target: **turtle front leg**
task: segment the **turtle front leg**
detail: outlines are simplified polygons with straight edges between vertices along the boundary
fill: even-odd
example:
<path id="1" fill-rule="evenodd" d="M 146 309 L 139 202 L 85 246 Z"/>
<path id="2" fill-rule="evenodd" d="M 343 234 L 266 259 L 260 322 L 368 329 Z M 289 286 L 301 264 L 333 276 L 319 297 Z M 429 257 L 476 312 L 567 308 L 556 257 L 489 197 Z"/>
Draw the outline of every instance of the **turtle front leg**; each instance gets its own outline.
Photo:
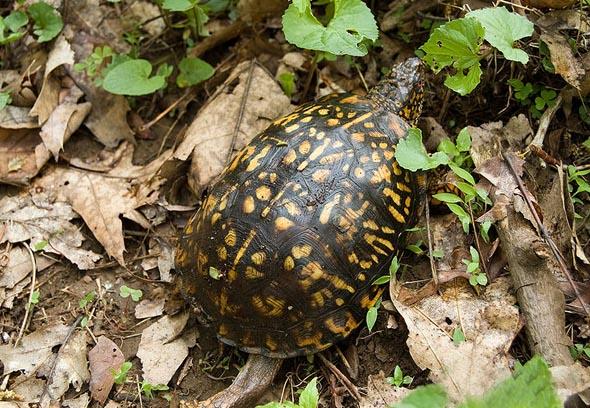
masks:
<path id="1" fill-rule="evenodd" d="M 282 365 L 283 360 L 259 355 L 250 354 L 246 363 L 242 368 L 232 384 L 227 388 L 204 401 L 181 401 L 181 408 L 251 408 L 259 400 L 270 385 Z"/>

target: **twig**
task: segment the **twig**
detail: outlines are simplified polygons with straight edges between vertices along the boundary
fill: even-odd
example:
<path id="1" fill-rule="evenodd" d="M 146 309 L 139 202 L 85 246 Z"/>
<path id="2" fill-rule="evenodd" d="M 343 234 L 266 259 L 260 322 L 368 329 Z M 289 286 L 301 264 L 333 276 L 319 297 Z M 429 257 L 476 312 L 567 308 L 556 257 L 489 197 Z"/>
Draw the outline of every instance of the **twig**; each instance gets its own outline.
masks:
<path id="1" fill-rule="evenodd" d="M 212 49 L 221 44 L 231 40 L 239 36 L 240 34 L 248 25 L 242 20 L 237 20 L 237 21 L 228 26 L 221 29 L 210 36 L 203 39 L 187 53 L 189 57 L 199 57 L 211 49 Z"/>
<path id="2" fill-rule="evenodd" d="M 325 366 L 340 380 L 349 391 L 354 399 L 358 401 L 362 398 L 359 392 L 357 387 L 343 374 L 338 368 L 319 352 L 317 355 Z"/>
<path id="3" fill-rule="evenodd" d="M 36 283 L 37 267 L 35 258 L 33 253 L 29 246 L 25 244 L 25 246 L 29 253 L 31 259 L 32 269 L 31 286 L 27 305 L 25 308 L 25 313 L 18 336 L 13 346 L 16 347 L 20 341 L 28 325 L 30 311 L 32 307 L 32 301 L 35 289 Z"/>
<path id="4" fill-rule="evenodd" d="M 434 258 L 432 254 L 433 250 L 433 247 L 430 226 L 430 213 L 428 200 L 426 200 L 425 206 L 426 224 L 426 228 L 428 240 L 428 253 L 431 270 L 432 277 L 434 282 L 437 287 L 438 285 L 438 277 L 435 264 L 434 262 Z"/>
<path id="5" fill-rule="evenodd" d="M 526 190 L 509 156 L 504 152 L 502 152 L 502 156 L 508 165 L 526 202 L 528 207 L 532 214 L 539 230 L 544 240 L 548 245 L 557 261 L 560 268 L 570 284 L 577 298 L 580 302 L 585 313 L 590 319 L 590 312 L 575 283 L 567 267 L 564 262 L 564 259 L 554 241 L 553 241 L 535 209 L 526 193 Z"/>
<path id="6" fill-rule="evenodd" d="M 535 135 L 535 136 L 530 144 L 542 148 L 544 139 L 552 119 L 556 112 L 559 108 L 561 106 L 562 100 L 561 96 L 558 96 L 553 106 L 547 108 L 544 112 L 539 121 L 539 126 Z"/>
<path id="7" fill-rule="evenodd" d="M 189 96 L 193 94 L 195 88 L 187 89 L 183 95 L 177 99 L 159 114 L 153 119 L 149 122 L 139 127 L 139 130 L 142 132 L 150 128 L 159 121 L 178 105 L 181 102 Z"/>
<path id="8" fill-rule="evenodd" d="M 468 205 L 469 211 L 472 224 L 474 229 L 474 233 L 475 241 L 477 248 L 477 250 L 480 255 L 481 264 L 483 269 L 483 271 L 489 278 L 486 262 L 481 258 L 482 252 L 481 247 L 478 235 L 477 226 L 474 218 L 471 203 L 469 200 Z"/>
<path id="9" fill-rule="evenodd" d="M 249 96 L 252 80 L 254 69 L 256 65 L 256 59 L 252 59 L 250 62 L 250 65 L 246 82 L 243 96 L 241 100 L 237 119 L 232 133 L 232 138 L 226 161 L 226 166 L 230 161 L 231 160 L 238 134 L 243 118 L 247 101 Z"/>

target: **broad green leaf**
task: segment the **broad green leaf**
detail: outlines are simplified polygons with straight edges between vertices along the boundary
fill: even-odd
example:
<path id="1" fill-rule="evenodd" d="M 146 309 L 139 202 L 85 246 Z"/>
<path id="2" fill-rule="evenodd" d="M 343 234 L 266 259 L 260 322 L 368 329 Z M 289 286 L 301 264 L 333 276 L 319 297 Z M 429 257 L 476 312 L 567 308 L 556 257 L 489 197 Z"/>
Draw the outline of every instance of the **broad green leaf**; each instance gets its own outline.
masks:
<path id="1" fill-rule="evenodd" d="M 113 371 L 113 375 L 115 384 L 119 384 L 120 385 L 124 383 L 128 372 L 131 368 L 133 363 L 129 362 L 123 362 L 118 371 Z"/>
<path id="2" fill-rule="evenodd" d="M 389 275 L 383 275 L 375 280 L 373 283 L 373 285 L 381 285 L 389 282 L 391 278 L 391 276 Z"/>
<path id="3" fill-rule="evenodd" d="M 102 83 L 104 89 L 113 94 L 135 96 L 150 94 L 158 90 L 166 84 L 164 76 L 154 76 L 150 77 L 152 70 L 152 66 L 149 61 L 141 59 L 136 59 L 127 61 L 117 65 L 106 73 L 105 77 Z"/>
<path id="4" fill-rule="evenodd" d="M 453 332 L 452 339 L 454 344 L 457 345 L 465 341 L 465 337 L 461 328 L 460 327 L 456 327 Z"/>
<path id="5" fill-rule="evenodd" d="M 315 376 L 307 385 L 301 394 L 299 398 L 299 406 L 302 408 L 317 408 L 318 403 L 319 399 L 319 393 L 317 389 L 317 379 Z"/>
<path id="6" fill-rule="evenodd" d="M 26 14 L 20 11 L 14 11 L 4 18 L 4 22 L 6 26 L 9 30 L 13 32 L 17 32 L 17 31 L 28 23 L 28 18 Z"/>
<path id="7" fill-rule="evenodd" d="M 449 160 L 447 155 L 442 152 L 437 152 L 433 154 L 428 154 L 422 142 L 422 135 L 420 130 L 416 128 L 409 128 L 406 138 L 400 140 L 396 149 L 395 157 L 400 166 L 411 171 L 426 170 L 435 168 L 442 164 L 447 164 Z"/>
<path id="8" fill-rule="evenodd" d="M 131 296 L 132 300 L 136 302 L 137 302 L 142 298 L 143 292 L 140 290 L 131 288 L 123 284 L 120 288 L 120 296 L 124 298 Z"/>
<path id="9" fill-rule="evenodd" d="M 33 28 L 38 42 L 46 42 L 51 40 L 57 36 L 63 27 L 63 22 L 61 16 L 55 9 L 45 2 L 39 2 L 31 5 L 28 9 L 29 14 L 35 23 Z"/>
<path id="10" fill-rule="evenodd" d="M 479 269 L 479 264 L 474 262 L 469 262 L 467 266 L 467 273 L 472 273 Z"/>
<path id="11" fill-rule="evenodd" d="M 467 171 L 456 165 L 452 163 L 449 163 L 449 166 L 451 169 L 456 175 L 470 183 L 471 185 L 475 185 L 475 181 L 472 175 Z"/>
<path id="12" fill-rule="evenodd" d="M 392 258 L 392 259 L 389 270 L 390 276 L 395 276 L 400 267 L 400 264 L 397 255 Z"/>
<path id="13" fill-rule="evenodd" d="M 291 72 L 283 72 L 278 78 L 279 83 L 285 94 L 290 98 L 291 98 L 295 91 L 296 86 L 295 81 L 295 75 Z"/>
<path id="14" fill-rule="evenodd" d="M 456 92 L 462 96 L 466 95 L 473 91 L 477 86 L 479 84 L 482 71 L 479 65 L 473 65 L 467 69 L 467 74 L 464 74 L 463 70 L 459 70 L 453 75 L 447 77 L 444 83 L 447 87 Z"/>
<path id="15" fill-rule="evenodd" d="M 442 139 L 437 148 L 437 150 L 443 152 L 448 155 L 450 159 L 453 159 L 454 157 L 459 155 L 460 153 L 456 145 L 447 137 L 446 137 Z"/>
<path id="16" fill-rule="evenodd" d="M 481 286 L 486 286 L 488 282 L 488 281 L 487 277 L 485 273 L 481 273 L 476 276 L 477 283 Z"/>
<path id="17" fill-rule="evenodd" d="M 471 245 L 469 249 L 471 257 L 471 258 L 474 262 L 478 262 L 479 264 L 480 258 L 477 249 L 472 246 Z"/>
<path id="18" fill-rule="evenodd" d="M 514 42 L 522 38 L 531 36 L 534 29 L 533 23 L 523 16 L 513 12 L 509 12 L 505 7 L 499 7 L 495 8 L 485 8 L 469 12 L 466 16 L 475 18 L 482 24 L 485 29 L 485 33 L 484 38 L 493 46 L 503 53 L 504 57 L 509 60 L 516 61 L 526 64 L 529 59 L 528 54 L 522 50 L 513 48 Z"/>
<path id="19" fill-rule="evenodd" d="M 462 202 L 461 198 L 455 194 L 451 193 L 438 193 L 433 195 L 434 198 L 442 202 L 449 203 L 455 203 Z"/>
<path id="20" fill-rule="evenodd" d="M 374 18 L 370 10 L 362 0 L 334 0 L 334 13 L 332 18 L 325 27 L 312 13 L 310 0 L 294 0 L 285 12 L 282 19 L 284 36 L 289 42 L 302 48 L 323 51 L 338 55 L 345 55 L 362 56 L 367 54 L 367 48 L 363 40 L 375 41 L 378 36 L 378 29 Z"/>
<path id="21" fill-rule="evenodd" d="M 196 1 L 186 0 L 165 0 L 162 4 L 162 8 L 166 10 L 177 12 L 183 12 L 188 10 L 194 7 Z"/>
<path id="22" fill-rule="evenodd" d="M 445 391 L 440 385 L 430 384 L 418 388 L 413 391 L 399 403 L 393 405 L 393 408 L 446 408 L 447 396 Z"/>
<path id="23" fill-rule="evenodd" d="M 211 65 L 199 58 L 184 57 L 181 61 L 178 66 L 180 72 L 176 80 L 177 85 L 182 88 L 195 85 L 210 78 L 214 74 L 215 70 Z"/>
<path id="24" fill-rule="evenodd" d="M 469 93 L 478 85 L 481 74 L 479 51 L 485 31 L 482 25 L 475 18 L 464 18 L 448 22 L 434 30 L 429 39 L 420 49 L 426 53 L 423 59 L 436 74 L 446 67 L 452 67 L 458 70 L 456 74 L 445 79 L 445 85 L 462 95 Z"/>

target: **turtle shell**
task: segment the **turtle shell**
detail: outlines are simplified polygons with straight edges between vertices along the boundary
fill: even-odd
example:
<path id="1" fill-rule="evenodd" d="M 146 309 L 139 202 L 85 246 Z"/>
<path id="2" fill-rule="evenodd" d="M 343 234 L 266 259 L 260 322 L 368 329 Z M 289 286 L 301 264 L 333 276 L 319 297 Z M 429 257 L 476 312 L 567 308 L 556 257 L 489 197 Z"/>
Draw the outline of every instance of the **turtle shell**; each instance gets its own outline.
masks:
<path id="1" fill-rule="evenodd" d="M 394 159 L 395 145 L 405 135 L 410 125 L 401 117 L 367 97 L 339 93 L 302 106 L 292 113 L 277 120 L 237 154 L 211 189 L 202 206 L 189 221 L 180 239 L 176 257 L 177 269 L 180 273 L 181 290 L 210 316 L 221 341 L 249 352 L 282 358 L 318 352 L 349 335 L 365 318 L 366 312 L 381 296 L 383 288 L 372 284 L 376 278 L 387 273 L 389 264 L 398 247 L 401 233 L 414 221 L 420 187 L 418 176 L 401 168 Z"/>

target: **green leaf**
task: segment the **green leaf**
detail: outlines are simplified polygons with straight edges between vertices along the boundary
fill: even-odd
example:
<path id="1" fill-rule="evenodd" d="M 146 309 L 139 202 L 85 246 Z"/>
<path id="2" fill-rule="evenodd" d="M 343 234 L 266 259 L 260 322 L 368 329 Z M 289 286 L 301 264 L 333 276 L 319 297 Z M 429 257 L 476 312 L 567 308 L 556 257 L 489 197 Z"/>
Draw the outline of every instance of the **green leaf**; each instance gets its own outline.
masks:
<path id="1" fill-rule="evenodd" d="M 452 337 L 453 342 L 456 346 L 457 345 L 465 341 L 465 337 L 460 327 L 456 327 L 453 332 Z"/>
<path id="2" fill-rule="evenodd" d="M 390 276 L 395 276 L 398 271 L 400 267 L 400 264 L 397 255 L 392 258 L 389 269 Z"/>
<path id="3" fill-rule="evenodd" d="M 457 215 L 462 224 L 463 229 L 467 234 L 469 231 L 469 227 L 471 220 L 470 216 L 466 212 L 462 207 L 457 204 L 451 203 L 447 203 L 448 208 L 455 214 Z"/>
<path id="4" fill-rule="evenodd" d="M 299 406 L 302 408 L 317 408 L 318 403 L 319 399 L 319 393 L 317 389 L 317 379 L 315 376 L 307 385 L 301 394 L 299 398 Z"/>
<path id="5" fill-rule="evenodd" d="M 216 280 L 218 280 L 221 278 L 221 274 L 219 270 L 216 268 L 212 266 L 209 267 L 209 272 L 208 272 L 210 277 Z"/>
<path id="6" fill-rule="evenodd" d="M 479 254 L 477 250 L 477 249 L 472 246 L 470 246 L 469 250 L 473 261 L 475 262 L 479 262 L 480 260 Z"/>
<path id="7" fill-rule="evenodd" d="M 435 168 L 442 164 L 447 164 L 449 161 L 448 156 L 442 152 L 437 152 L 433 154 L 428 154 L 422 142 L 422 135 L 420 130 L 416 128 L 409 128 L 406 138 L 399 140 L 396 150 L 395 157 L 400 166 L 411 171 L 426 170 Z"/>
<path id="8" fill-rule="evenodd" d="M 432 251 L 432 257 L 439 259 L 442 259 L 444 256 L 444 251 L 440 249 Z"/>
<path id="9" fill-rule="evenodd" d="M 447 137 L 446 137 L 442 139 L 437 148 L 437 150 L 443 152 L 448 155 L 450 159 L 454 158 L 454 157 L 459 155 L 460 153 L 456 145 Z"/>
<path id="10" fill-rule="evenodd" d="M 391 276 L 389 275 L 383 275 L 375 280 L 373 283 L 373 285 L 381 285 L 389 282 L 391 278 Z"/>
<path id="11" fill-rule="evenodd" d="M 165 84 L 165 78 L 157 75 L 150 77 L 152 70 L 152 66 L 149 61 L 141 59 L 136 59 L 124 62 L 117 65 L 106 74 L 102 84 L 104 89 L 113 94 L 135 96 L 150 94 L 162 88 Z"/>
<path id="12" fill-rule="evenodd" d="M 479 269 L 479 263 L 475 262 L 469 262 L 467 265 L 467 273 L 471 274 Z"/>
<path id="13" fill-rule="evenodd" d="M 84 297 L 79 301 L 79 307 L 83 309 L 84 308 L 89 304 L 93 302 L 95 298 L 96 294 L 94 291 L 89 291 L 91 292 L 86 293 Z"/>
<path id="14" fill-rule="evenodd" d="M 510 408 L 530 407 L 541 408 L 554 408 L 563 407 L 555 391 L 552 381 L 551 374 L 547 365 L 542 358 L 535 356 L 521 368 L 516 369 L 512 377 L 505 380 L 496 386 L 490 391 L 480 398 L 473 398 L 458 406 L 458 408 L 493 408 L 497 407 Z"/>
<path id="15" fill-rule="evenodd" d="M 471 137 L 467 129 L 467 127 L 464 127 L 459 133 L 457 137 L 456 142 L 457 149 L 461 152 L 469 152 L 471 145 Z"/>
<path id="16" fill-rule="evenodd" d="M 278 80 L 281 87 L 286 95 L 290 98 L 291 98 L 295 91 L 296 86 L 295 81 L 295 75 L 291 72 L 284 72 L 279 76 Z"/>
<path id="17" fill-rule="evenodd" d="M 198 58 L 185 57 L 181 61 L 178 66 L 180 72 L 176 80 L 177 85 L 182 88 L 195 85 L 210 78 L 214 74 L 215 70 L 212 66 L 202 59 Z"/>
<path id="18" fill-rule="evenodd" d="M 45 2 L 39 2 L 31 5 L 28 9 L 29 14 L 35 23 L 33 28 L 38 42 L 46 42 L 51 40 L 59 34 L 63 27 L 63 22 L 61 17 L 55 9 Z"/>
<path id="19" fill-rule="evenodd" d="M 485 29 L 485 33 L 484 38 L 493 46 L 503 53 L 504 57 L 509 60 L 516 61 L 526 64 L 529 59 L 528 54 L 522 50 L 513 48 L 514 42 L 522 38 L 531 36 L 534 29 L 533 23 L 523 16 L 513 12 L 509 12 L 505 7 L 499 7 L 495 8 L 485 8 L 469 12 L 466 17 L 474 17 L 482 24 Z"/>
<path id="20" fill-rule="evenodd" d="M 438 193 L 433 195 L 434 198 L 442 202 L 447 203 L 455 203 L 462 202 L 461 198 L 455 194 L 451 193 Z"/>
<path id="21" fill-rule="evenodd" d="M 399 403 L 393 405 L 393 408 L 445 408 L 447 401 L 447 396 L 445 390 L 439 385 L 431 384 L 429 385 L 419 387 L 413 391 Z"/>
<path id="22" fill-rule="evenodd" d="M 28 18 L 26 14 L 20 11 L 14 11 L 4 18 L 4 22 L 6 26 L 11 32 L 16 33 L 17 31 L 28 23 Z"/>
<path id="23" fill-rule="evenodd" d="M 119 370 L 115 371 L 113 369 L 113 375 L 115 384 L 121 385 L 125 382 L 128 371 L 130 370 L 132 366 L 132 362 L 125 362 L 120 366 Z"/>
<path id="24" fill-rule="evenodd" d="M 453 163 L 449 163 L 449 166 L 454 173 L 459 177 L 465 180 L 471 184 L 471 185 L 475 185 L 475 181 L 473 177 L 469 172 L 458 166 Z"/>
<path id="25" fill-rule="evenodd" d="M 370 307 L 366 314 L 366 321 L 369 332 L 371 332 L 376 322 L 378 314 L 378 308 L 376 307 Z"/>
<path id="26" fill-rule="evenodd" d="M 143 294 L 141 290 L 131 288 L 123 284 L 120 288 L 120 296 L 124 298 L 131 296 L 132 300 L 136 302 L 138 302 L 141 298 Z"/>
<path id="27" fill-rule="evenodd" d="M 327 52 L 338 55 L 345 55 L 362 56 L 367 54 L 367 48 L 363 41 L 368 40 L 375 41 L 378 37 L 378 29 L 374 18 L 369 8 L 360 0 L 334 0 L 334 13 L 332 18 L 325 27 L 312 13 L 310 0 L 293 0 L 283 16 L 283 31 L 288 42 L 302 48 Z"/>
<path id="28" fill-rule="evenodd" d="M 436 74 L 446 67 L 454 67 L 458 73 L 445 79 L 445 85 L 462 95 L 469 93 L 478 85 L 481 74 L 479 63 L 480 58 L 478 54 L 482 43 L 485 30 L 481 24 L 475 18 L 465 18 L 451 21 L 435 29 L 425 44 L 420 49 L 426 53 L 423 59 Z M 467 69 L 467 75 L 463 71 Z"/>
<path id="29" fill-rule="evenodd" d="M 143 381 L 141 383 L 141 390 L 148 399 L 152 399 L 154 397 L 153 392 L 164 391 L 170 390 L 168 386 L 164 384 L 151 384 L 147 382 Z"/>
<path id="30" fill-rule="evenodd" d="M 29 304 L 31 305 L 35 305 L 39 303 L 40 297 L 40 292 L 38 289 L 33 291 L 31 296 Z"/>
<path id="31" fill-rule="evenodd" d="M 48 241 L 44 240 L 43 240 L 36 242 L 33 246 L 33 248 L 32 248 L 35 252 L 40 251 L 46 248 L 48 244 Z"/>
<path id="32" fill-rule="evenodd" d="M 470 93 L 476 88 L 479 83 L 482 72 L 479 65 L 474 65 L 467 69 L 467 74 L 462 70 L 458 71 L 453 75 L 447 77 L 444 83 L 447 87 L 456 92 L 462 96 L 466 95 Z"/>
<path id="33" fill-rule="evenodd" d="M 177 12 L 183 12 L 192 9 L 195 5 L 195 1 L 187 0 L 165 0 L 162 4 L 162 8 L 166 10 Z"/>
<path id="34" fill-rule="evenodd" d="M 487 277 L 485 273 L 481 273 L 476 276 L 477 283 L 482 286 L 483 286 L 487 285 L 488 281 Z"/>
<path id="35" fill-rule="evenodd" d="M 587 140 L 582 143 L 582 145 L 586 148 L 590 150 L 590 136 Z"/>

